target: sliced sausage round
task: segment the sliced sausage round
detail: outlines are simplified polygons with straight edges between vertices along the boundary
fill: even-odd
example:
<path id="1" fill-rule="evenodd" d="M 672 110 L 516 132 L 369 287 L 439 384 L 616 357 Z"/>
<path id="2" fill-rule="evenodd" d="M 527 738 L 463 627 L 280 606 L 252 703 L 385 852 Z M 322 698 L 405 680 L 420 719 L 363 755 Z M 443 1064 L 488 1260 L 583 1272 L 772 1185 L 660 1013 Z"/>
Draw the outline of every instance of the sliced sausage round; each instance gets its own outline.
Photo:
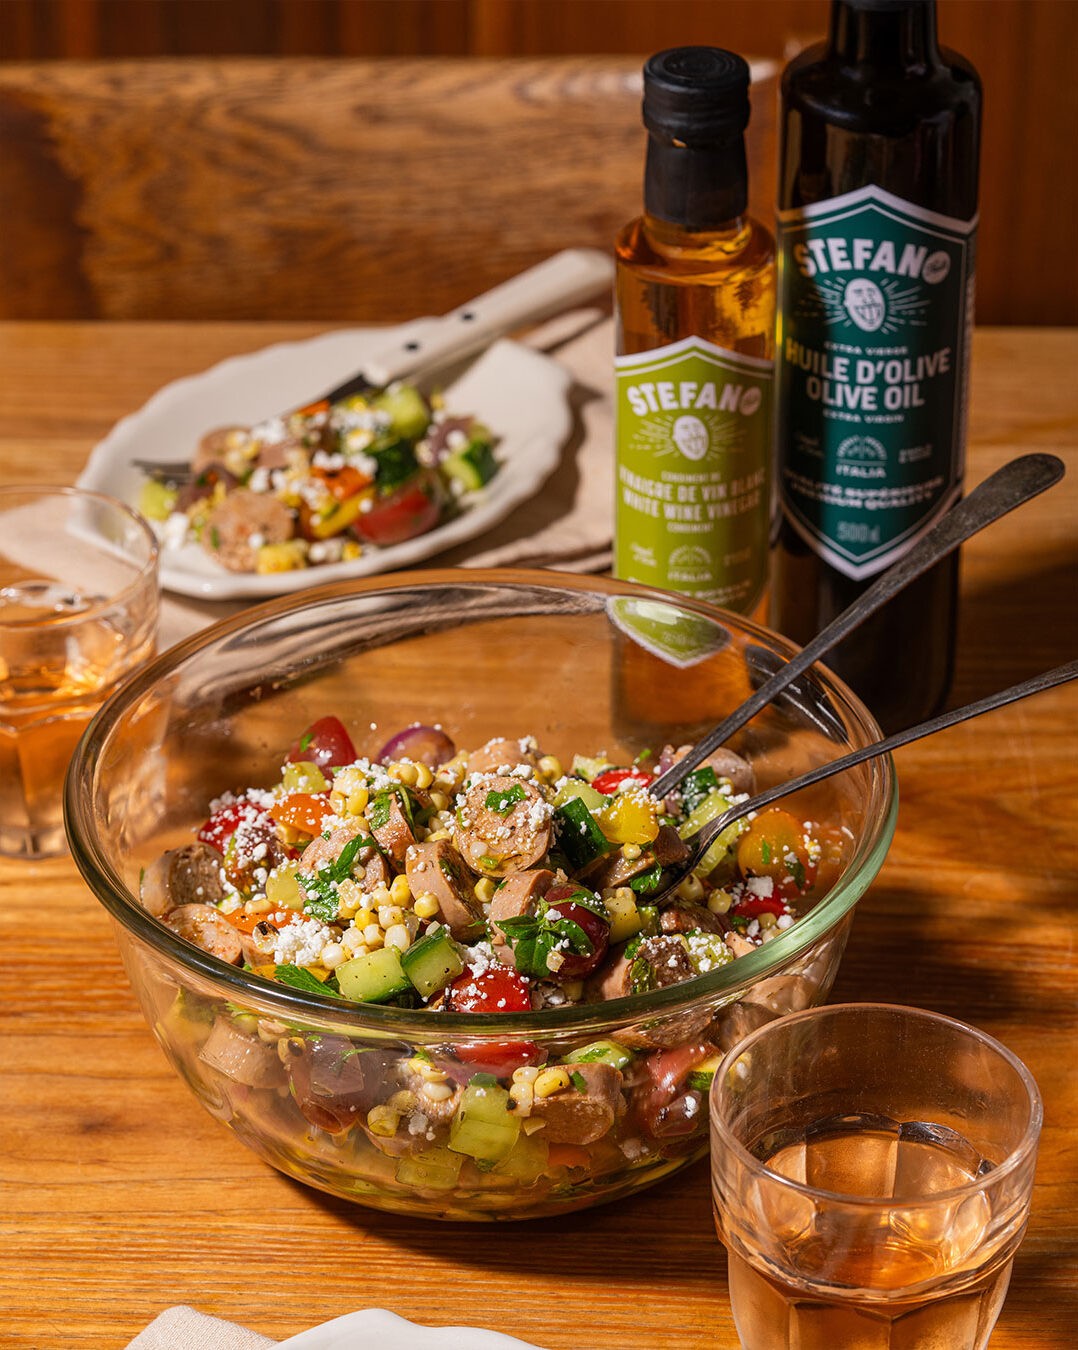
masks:
<path id="1" fill-rule="evenodd" d="M 371 832 L 380 847 L 398 868 L 403 865 L 407 851 L 417 842 L 410 823 L 396 792 L 377 793 L 367 807 L 367 818 Z"/>
<path id="2" fill-rule="evenodd" d="M 256 569 L 258 549 L 263 545 L 281 543 L 293 537 L 294 521 L 292 513 L 286 505 L 271 494 L 254 492 L 243 487 L 227 494 L 225 498 L 210 510 L 200 534 L 200 541 L 208 553 L 229 571 L 250 572 Z"/>
<path id="3" fill-rule="evenodd" d="M 510 874 L 497 888 L 488 909 L 493 950 L 498 959 L 507 964 L 515 965 L 513 951 L 499 925 L 502 920 L 530 915 L 534 912 L 539 901 L 555 882 L 555 874 L 547 868 L 536 868 Z"/>
<path id="4" fill-rule="evenodd" d="M 171 910 L 186 904 L 213 904 L 224 898 L 226 891 L 221 853 L 204 843 L 196 842 L 165 852 L 146 869 L 141 881 L 140 894 L 141 903 L 148 912 L 159 918 Z"/>
<path id="5" fill-rule="evenodd" d="M 468 788 L 454 825 L 456 844 L 467 865 L 481 875 L 500 877 L 529 868 L 545 856 L 550 847 L 552 831 L 552 810 L 533 783 L 514 776 L 494 775 L 481 779 Z"/>
<path id="6" fill-rule="evenodd" d="M 218 911 L 206 904 L 185 904 L 174 909 L 163 919 L 167 926 L 183 938 L 228 964 L 239 964 L 242 959 L 242 947 L 240 934 Z"/>
<path id="7" fill-rule="evenodd" d="M 584 1080 L 583 1090 L 577 1086 L 544 1098 L 535 1097 L 530 1115 L 546 1122 L 541 1136 L 549 1143 L 571 1143 L 586 1145 L 597 1141 L 610 1130 L 622 1105 L 620 1090 L 622 1079 L 620 1071 L 611 1064 L 597 1062 L 572 1064 L 572 1078 Z"/>
<path id="8" fill-rule="evenodd" d="M 482 912 L 461 855 L 447 838 L 410 845 L 405 855 L 405 871 L 413 896 L 428 893 L 438 901 L 441 920 L 456 939 L 464 941 L 475 937 L 482 924 Z"/>
<path id="9" fill-rule="evenodd" d="M 494 738 L 468 756 L 467 767 L 468 774 L 494 774 L 523 765 L 535 769 L 539 761 L 534 744 L 528 739 Z"/>
<path id="10" fill-rule="evenodd" d="M 311 875 L 316 874 L 336 860 L 350 841 L 358 834 L 365 833 L 367 822 L 357 819 L 354 824 L 350 823 L 333 830 L 328 838 L 318 835 L 306 846 L 299 860 L 299 870 L 301 874 Z M 391 885 L 393 874 L 381 851 L 369 843 L 359 849 L 353 862 L 351 874 L 364 891 L 371 891 L 378 885 Z"/>

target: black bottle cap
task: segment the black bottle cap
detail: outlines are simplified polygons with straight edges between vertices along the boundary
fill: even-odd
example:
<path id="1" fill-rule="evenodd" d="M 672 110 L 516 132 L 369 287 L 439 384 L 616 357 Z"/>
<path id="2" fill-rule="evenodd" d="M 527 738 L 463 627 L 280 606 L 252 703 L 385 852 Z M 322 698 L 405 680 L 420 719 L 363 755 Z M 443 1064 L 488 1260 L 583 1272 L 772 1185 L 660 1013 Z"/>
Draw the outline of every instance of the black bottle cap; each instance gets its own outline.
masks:
<path id="1" fill-rule="evenodd" d="M 749 96 L 750 71 L 747 62 L 737 54 L 716 47 L 688 46 L 662 51 L 649 58 L 644 67 L 643 121 L 648 131 L 688 145 L 706 145 L 740 136 L 747 125 L 750 111 Z"/>

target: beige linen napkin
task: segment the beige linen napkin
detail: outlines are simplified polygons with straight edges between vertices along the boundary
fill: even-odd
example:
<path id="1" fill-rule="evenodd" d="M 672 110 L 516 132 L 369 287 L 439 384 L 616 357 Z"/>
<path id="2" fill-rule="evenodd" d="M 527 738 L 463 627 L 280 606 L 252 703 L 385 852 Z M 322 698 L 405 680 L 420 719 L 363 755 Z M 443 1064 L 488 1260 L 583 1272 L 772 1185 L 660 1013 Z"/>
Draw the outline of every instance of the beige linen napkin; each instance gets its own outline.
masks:
<path id="1" fill-rule="evenodd" d="M 278 1343 L 236 1324 L 203 1314 L 188 1306 L 176 1306 L 163 1312 L 128 1344 L 127 1350 L 263 1350 Z"/>
<path id="2" fill-rule="evenodd" d="M 610 566 L 613 510 L 613 324 L 600 309 L 576 310 L 536 329 L 523 341 L 550 354 L 574 376 L 570 397 L 575 427 L 562 453 L 561 462 L 533 499 L 520 505 L 507 518 L 473 540 L 425 560 L 424 567 L 536 567 L 578 572 L 602 571 Z M 239 611 L 251 602 L 208 602 L 166 594 L 162 597 L 160 646 L 162 650 L 215 621 Z"/>

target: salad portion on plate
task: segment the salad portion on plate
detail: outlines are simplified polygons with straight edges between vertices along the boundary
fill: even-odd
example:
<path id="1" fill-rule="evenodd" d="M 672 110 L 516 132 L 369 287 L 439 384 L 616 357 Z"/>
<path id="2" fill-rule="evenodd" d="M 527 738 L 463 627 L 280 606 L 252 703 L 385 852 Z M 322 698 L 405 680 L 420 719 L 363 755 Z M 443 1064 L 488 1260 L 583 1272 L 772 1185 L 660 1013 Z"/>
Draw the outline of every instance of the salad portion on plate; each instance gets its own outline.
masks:
<path id="1" fill-rule="evenodd" d="M 415 384 L 398 381 L 385 388 L 353 393 L 331 402 L 327 399 L 251 426 L 225 426 L 205 434 L 184 470 L 151 468 L 139 494 L 138 508 L 155 525 L 166 547 L 175 550 L 193 542 L 229 572 L 271 575 L 359 559 L 364 553 L 414 539 L 467 511 L 498 471 L 495 435 L 471 414 L 451 414 L 439 393 L 425 395 Z"/>

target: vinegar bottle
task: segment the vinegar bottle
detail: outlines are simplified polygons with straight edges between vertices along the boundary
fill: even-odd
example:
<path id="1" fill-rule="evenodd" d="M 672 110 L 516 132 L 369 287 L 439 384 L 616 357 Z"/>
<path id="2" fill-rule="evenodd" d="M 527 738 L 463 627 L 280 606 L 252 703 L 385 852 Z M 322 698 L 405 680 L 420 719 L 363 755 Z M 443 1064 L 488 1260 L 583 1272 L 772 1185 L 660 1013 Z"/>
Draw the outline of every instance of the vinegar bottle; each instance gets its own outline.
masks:
<path id="1" fill-rule="evenodd" d="M 616 480 L 614 570 L 616 577 L 676 591 L 744 613 L 761 614 L 767 583 L 771 413 L 774 340 L 774 245 L 769 231 L 746 214 L 747 174 L 744 135 L 749 116 L 749 68 L 741 56 L 713 47 L 684 47 L 652 55 L 644 67 L 643 119 L 648 132 L 643 214 L 623 228 L 616 240 Z"/>
<path id="2" fill-rule="evenodd" d="M 776 459 L 781 512 L 773 570 L 772 623 L 803 644 L 853 601 L 877 573 L 903 554 L 958 498 L 962 491 L 977 212 L 981 93 L 978 75 L 964 59 L 937 46 L 935 0 L 833 0 L 829 39 L 796 57 L 783 74 L 779 198 L 779 312 L 776 359 Z M 887 731 L 930 717 L 947 699 L 953 662 L 958 570 L 957 554 L 911 585 L 841 645 L 829 663 L 858 692 Z"/>

